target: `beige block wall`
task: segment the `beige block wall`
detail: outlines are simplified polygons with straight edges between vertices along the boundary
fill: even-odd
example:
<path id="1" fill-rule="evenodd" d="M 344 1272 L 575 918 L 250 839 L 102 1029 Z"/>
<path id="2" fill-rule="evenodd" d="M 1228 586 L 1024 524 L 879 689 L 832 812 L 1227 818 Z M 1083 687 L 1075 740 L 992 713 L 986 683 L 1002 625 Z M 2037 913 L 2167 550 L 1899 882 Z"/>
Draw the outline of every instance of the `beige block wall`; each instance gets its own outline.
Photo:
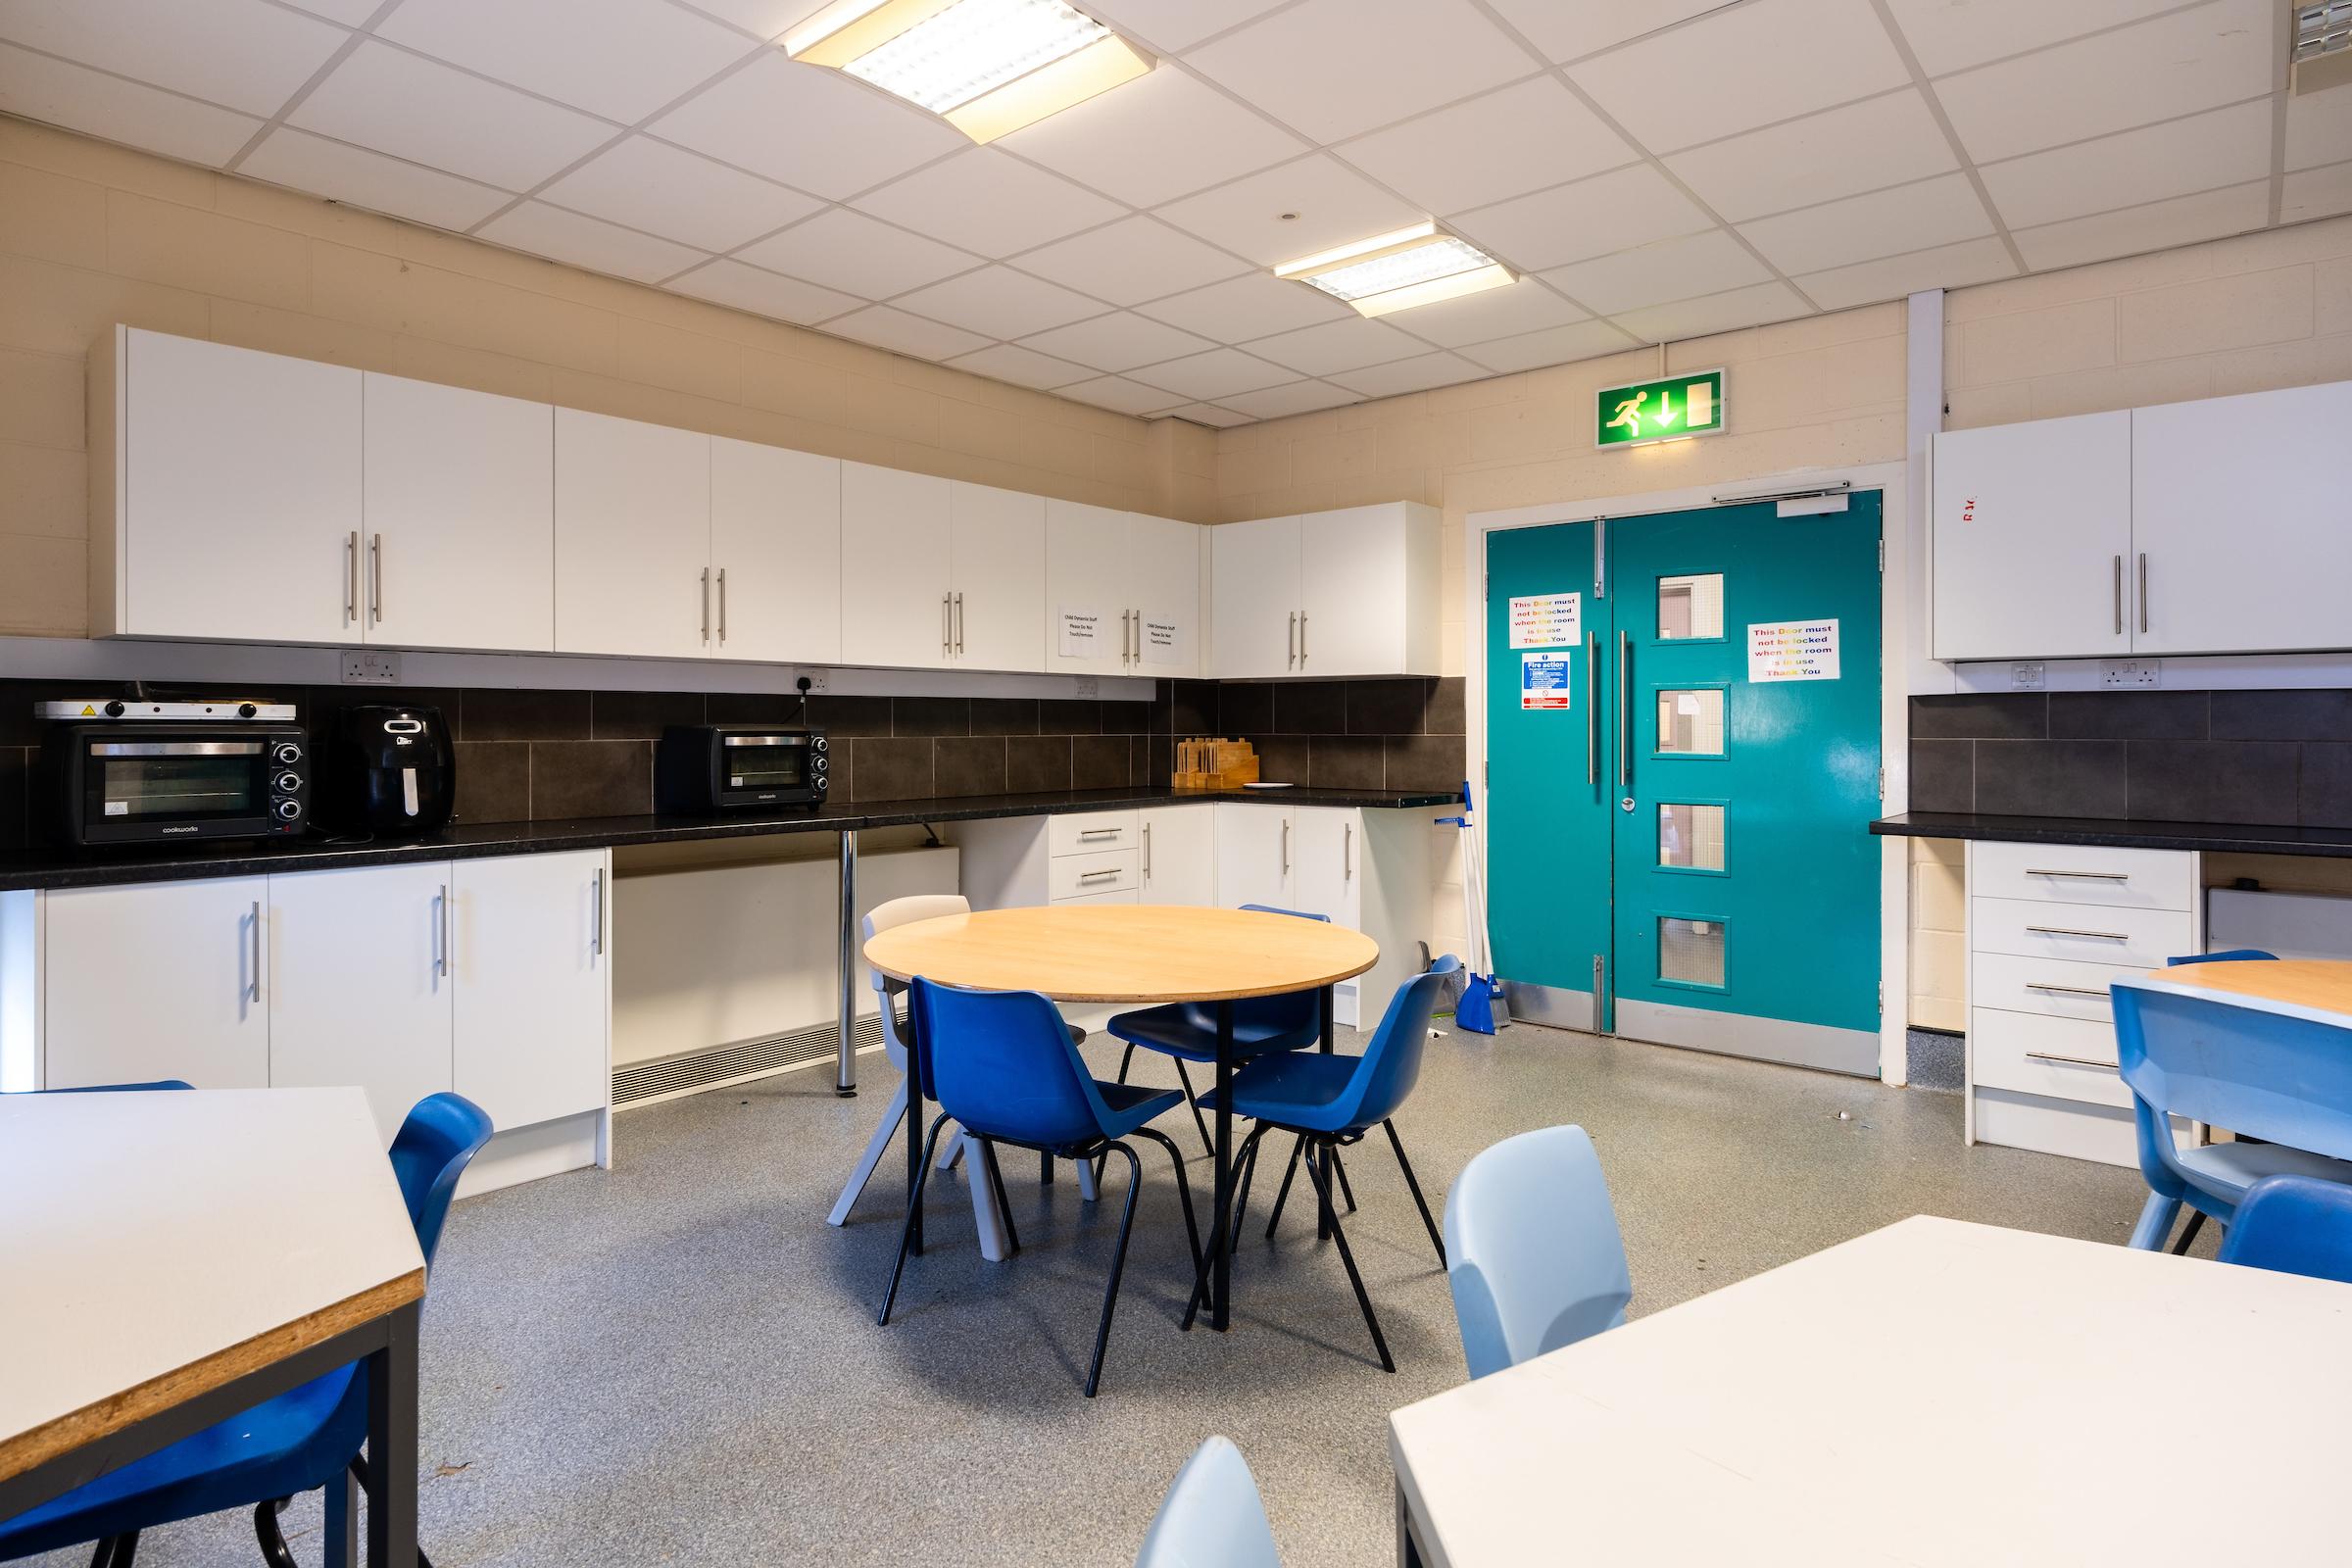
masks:
<path id="1" fill-rule="evenodd" d="M 1215 506 L 1213 433 L 1176 420 L 1148 422 L 429 229 L 0 116 L 0 634 L 85 635 L 87 623 L 83 382 L 88 349 L 120 322 L 1129 510 L 1208 521 Z"/>

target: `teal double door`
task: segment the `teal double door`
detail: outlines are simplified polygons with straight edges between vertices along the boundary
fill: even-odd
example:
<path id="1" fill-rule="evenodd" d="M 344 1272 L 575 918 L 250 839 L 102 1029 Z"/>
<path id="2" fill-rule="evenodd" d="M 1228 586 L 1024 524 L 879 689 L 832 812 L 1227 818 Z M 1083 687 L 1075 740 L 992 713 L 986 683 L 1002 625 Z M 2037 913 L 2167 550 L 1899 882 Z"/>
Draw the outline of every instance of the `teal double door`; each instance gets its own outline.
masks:
<path id="1" fill-rule="evenodd" d="M 1881 497 L 1866 492 L 1839 511 L 1783 517 L 1773 502 L 1494 531 L 1487 534 L 1487 789 L 1481 801 L 1494 961 L 1522 1016 L 1574 1028 L 1873 1076 L 1879 1071 L 1880 854 L 1867 824 L 1879 811 L 1881 781 Z"/>

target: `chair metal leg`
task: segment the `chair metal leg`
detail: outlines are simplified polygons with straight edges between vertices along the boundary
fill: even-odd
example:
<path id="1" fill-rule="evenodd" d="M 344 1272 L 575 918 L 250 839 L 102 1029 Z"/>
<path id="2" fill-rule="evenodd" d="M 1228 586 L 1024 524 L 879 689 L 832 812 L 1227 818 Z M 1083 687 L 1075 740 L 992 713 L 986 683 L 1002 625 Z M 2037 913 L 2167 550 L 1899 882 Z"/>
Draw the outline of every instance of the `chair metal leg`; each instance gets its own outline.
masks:
<path id="1" fill-rule="evenodd" d="M 1204 1256 L 1189 1186 L 1189 1178 L 1183 1154 L 1172 1140 L 1151 1128 L 1141 1128 L 1138 1134 L 1159 1145 L 1168 1152 L 1178 1184 L 1180 1203 L 1187 1228 L 1189 1249 L 1196 1265 L 1196 1278 Z"/>
<path id="2" fill-rule="evenodd" d="M 1311 1158 L 1306 1162 L 1309 1178 L 1316 1186 L 1323 1213 L 1328 1217 L 1331 1231 L 1361 1311 L 1379 1353 L 1384 1370 L 1393 1374 L 1396 1367 L 1331 1199 L 1330 1188 L 1316 1163 Z"/>
<path id="3" fill-rule="evenodd" d="M 1265 1235 L 1268 1240 L 1273 1238 L 1283 1208 L 1305 1148 L 1305 1139 L 1302 1133 L 1295 1141 L 1292 1154 L 1266 1226 Z"/>
<path id="4" fill-rule="evenodd" d="M 1054 1154 L 1041 1152 L 1040 1156 L 1040 1185 L 1051 1185 L 1054 1182 L 1055 1163 Z"/>
<path id="5" fill-rule="evenodd" d="M 1187 1104 L 1202 1139 L 1204 1149 L 1213 1158 L 1215 1150 L 1214 1140 L 1197 1099 L 1183 1057 L 1170 1058 L 1174 1061 Z"/>
<path id="6" fill-rule="evenodd" d="M 1136 1046 L 1131 1042 L 1125 1046 L 1116 1079 L 1119 1084 L 1126 1084 Z"/>
<path id="7" fill-rule="evenodd" d="M 907 1091 L 903 1079 L 884 1110 L 881 1120 L 827 1218 L 826 1224 L 836 1227 L 844 1226 L 854 1204 L 896 1136 L 899 1121 L 906 1115 Z"/>
<path id="8" fill-rule="evenodd" d="M 994 1140 L 980 1139 L 979 1143 L 982 1152 L 981 1164 L 985 1167 L 986 1177 L 993 1188 L 1004 1230 L 1008 1250 L 1018 1252 L 1020 1245 L 1002 1176 Z M 975 1167 L 975 1180 L 979 1173 L 979 1167 Z"/>
<path id="9" fill-rule="evenodd" d="M 1141 1181 L 1141 1160 L 1124 1142 L 1115 1142 L 1109 1147 L 1124 1155 L 1130 1163 L 1130 1182 L 1111 1266 L 1105 1288 L 1096 1343 L 1084 1393 L 1090 1398 L 1096 1396 L 1123 1270 Z"/>
<path id="10" fill-rule="evenodd" d="M 933 1120 L 925 1142 L 914 1162 L 914 1174 L 901 1243 L 885 1298 L 877 1318 L 878 1325 L 887 1325 L 906 1262 L 913 1244 L 920 1212 L 924 1180 L 928 1173 L 930 1155 L 937 1146 L 941 1131 L 950 1118 L 944 1111 Z"/>
<path id="11" fill-rule="evenodd" d="M 276 1517 L 290 1502 L 291 1498 L 281 1497 L 258 1503 L 254 1511 L 254 1526 L 260 1550 L 269 1568 L 301 1568 L 284 1540 Z"/>
<path id="12" fill-rule="evenodd" d="M 938 1154 L 936 1165 L 941 1170 L 953 1170 L 963 1156 L 968 1141 L 963 1131 L 959 1128 L 948 1140 Z"/>
<path id="13" fill-rule="evenodd" d="M 1346 1204 L 1347 1211 L 1351 1214 L 1357 1212 L 1357 1205 L 1352 1194 L 1351 1185 L 1346 1171 L 1337 1146 L 1328 1151 L 1329 1170 L 1336 1176 L 1340 1194 Z"/>
<path id="14" fill-rule="evenodd" d="M 1392 1121 L 1384 1119 L 1382 1124 L 1438 1255 L 1441 1268 L 1447 1262 L 1444 1241 Z"/>
<path id="15" fill-rule="evenodd" d="M 2172 1250 L 2175 1255 L 2185 1255 L 2208 1217 L 2204 1211 L 2192 1208 L 2187 1222 Z"/>
<path id="16" fill-rule="evenodd" d="M 126 1535 L 107 1538 L 97 1543 L 89 1568 L 131 1568 L 139 1534 L 133 1532 Z"/>
<path id="17" fill-rule="evenodd" d="M 1228 1255 L 1232 1255 L 1233 1247 L 1238 1246 L 1238 1234 L 1246 1213 L 1249 1195 L 1253 1178 L 1258 1147 L 1265 1127 L 1260 1123 L 1246 1140 L 1241 1152 L 1241 1173 L 1232 1220 L 1228 1228 Z"/>

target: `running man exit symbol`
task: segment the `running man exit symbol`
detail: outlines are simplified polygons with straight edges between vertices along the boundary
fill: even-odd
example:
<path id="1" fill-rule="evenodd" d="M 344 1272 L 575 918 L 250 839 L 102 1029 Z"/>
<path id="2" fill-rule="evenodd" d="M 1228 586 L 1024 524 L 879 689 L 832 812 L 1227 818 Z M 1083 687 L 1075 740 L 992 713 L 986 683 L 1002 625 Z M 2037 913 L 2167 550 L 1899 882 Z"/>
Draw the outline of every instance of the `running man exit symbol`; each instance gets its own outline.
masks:
<path id="1" fill-rule="evenodd" d="M 1637 444 L 1712 433 L 1724 428 L 1723 370 L 1717 369 L 1649 382 L 1601 389 L 1596 398 L 1596 445 L 1602 447 Z"/>

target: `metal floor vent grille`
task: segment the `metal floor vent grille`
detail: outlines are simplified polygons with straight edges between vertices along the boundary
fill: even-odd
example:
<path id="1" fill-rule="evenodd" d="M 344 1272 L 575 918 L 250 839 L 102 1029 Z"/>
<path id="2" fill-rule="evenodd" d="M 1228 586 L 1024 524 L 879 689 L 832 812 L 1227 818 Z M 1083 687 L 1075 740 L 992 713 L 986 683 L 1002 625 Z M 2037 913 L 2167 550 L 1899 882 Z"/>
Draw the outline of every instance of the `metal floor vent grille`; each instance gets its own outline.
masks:
<path id="1" fill-rule="evenodd" d="M 686 1053 L 660 1060 L 632 1064 L 612 1072 L 612 1101 L 614 1107 L 736 1080 L 765 1075 L 834 1060 L 838 1050 L 838 1025 L 829 1022 L 766 1040 Z M 879 1018 L 869 1015 L 856 1020 L 852 1040 L 860 1051 L 881 1046 Z"/>

